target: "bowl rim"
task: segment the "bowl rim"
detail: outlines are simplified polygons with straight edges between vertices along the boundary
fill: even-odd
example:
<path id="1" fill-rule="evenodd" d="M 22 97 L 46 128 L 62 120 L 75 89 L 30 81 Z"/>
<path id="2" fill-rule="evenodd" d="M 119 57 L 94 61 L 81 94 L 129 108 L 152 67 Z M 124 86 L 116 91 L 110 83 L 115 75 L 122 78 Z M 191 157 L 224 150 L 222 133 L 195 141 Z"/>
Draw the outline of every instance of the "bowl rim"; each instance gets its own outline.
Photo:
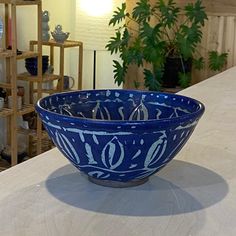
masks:
<path id="1" fill-rule="evenodd" d="M 199 120 L 205 111 L 205 107 L 203 103 L 193 98 L 183 95 L 164 92 L 156 91 L 139 90 L 133 89 L 97 89 L 93 90 L 91 89 L 89 90 L 82 90 L 62 92 L 52 94 L 38 100 L 35 106 L 37 112 L 40 113 L 41 111 L 47 113 L 47 116 L 51 116 L 59 118 L 61 122 L 69 123 L 79 123 L 86 126 L 90 124 L 93 125 L 102 125 L 111 126 L 117 125 L 122 126 L 147 126 L 156 126 L 157 124 L 164 125 L 167 123 L 179 123 L 188 121 L 192 119 Z M 186 99 L 195 103 L 200 107 L 194 112 L 182 115 L 178 117 L 168 118 L 157 119 L 139 120 L 107 120 L 87 118 L 78 117 L 60 114 L 55 112 L 50 111 L 42 107 L 41 104 L 43 101 L 49 97 L 64 96 L 69 96 L 74 93 L 78 93 L 83 92 L 83 93 L 100 92 L 108 92 L 106 91 L 120 92 L 120 91 L 133 93 L 148 94 L 152 93 L 157 95 L 160 94 L 164 96 L 175 97 L 182 99 Z"/>

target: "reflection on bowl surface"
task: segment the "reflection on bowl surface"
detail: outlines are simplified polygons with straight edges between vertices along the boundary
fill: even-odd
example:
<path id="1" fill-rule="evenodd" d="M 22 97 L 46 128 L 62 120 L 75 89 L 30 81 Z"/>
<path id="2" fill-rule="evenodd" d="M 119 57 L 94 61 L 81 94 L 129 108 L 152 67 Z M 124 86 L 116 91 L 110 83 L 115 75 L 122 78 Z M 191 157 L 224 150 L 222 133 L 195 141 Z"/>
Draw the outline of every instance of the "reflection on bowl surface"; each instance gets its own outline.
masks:
<path id="1" fill-rule="evenodd" d="M 58 148 L 71 162 L 75 166 L 80 170 L 88 175 L 91 180 L 96 183 L 108 186 L 123 187 L 140 184 L 146 181 L 150 175 L 154 174 L 172 160 L 184 145 L 192 133 L 204 111 L 204 107 L 202 103 L 190 98 L 174 94 L 133 90 L 88 90 L 56 94 L 43 98 L 37 103 L 36 108 L 50 136 Z"/>

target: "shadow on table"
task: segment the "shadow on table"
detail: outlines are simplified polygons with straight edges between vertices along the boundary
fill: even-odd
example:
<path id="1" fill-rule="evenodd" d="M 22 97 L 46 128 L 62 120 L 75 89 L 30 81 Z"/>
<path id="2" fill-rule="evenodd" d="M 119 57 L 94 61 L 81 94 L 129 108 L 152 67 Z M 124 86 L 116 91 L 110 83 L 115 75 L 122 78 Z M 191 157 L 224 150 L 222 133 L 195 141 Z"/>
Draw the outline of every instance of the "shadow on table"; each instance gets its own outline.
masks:
<path id="1" fill-rule="evenodd" d="M 53 196 L 61 201 L 79 208 L 92 211 L 116 215 L 139 216 L 160 216 L 175 215 L 197 211 L 213 205 L 222 200 L 226 195 L 228 191 L 228 186 L 224 179 L 216 173 L 210 170 L 200 166 L 182 161 L 174 160 L 156 175 L 151 177 L 147 183 L 136 187 L 117 189 L 99 186 L 88 181 L 88 179 L 71 165 L 61 168 L 51 174 L 46 181 L 46 186 L 48 190 Z"/>

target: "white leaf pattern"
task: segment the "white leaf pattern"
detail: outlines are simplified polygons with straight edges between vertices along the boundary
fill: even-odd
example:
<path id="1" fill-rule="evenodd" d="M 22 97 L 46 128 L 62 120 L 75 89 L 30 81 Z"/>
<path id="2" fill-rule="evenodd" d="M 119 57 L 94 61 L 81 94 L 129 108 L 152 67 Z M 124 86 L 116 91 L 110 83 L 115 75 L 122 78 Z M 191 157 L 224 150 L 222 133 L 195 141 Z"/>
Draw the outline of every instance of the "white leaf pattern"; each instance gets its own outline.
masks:
<path id="1" fill-rule="evenodd" d="M 92 116 L 93 116 L 93 119 L 99 119 L 97 118 L 104 120 L 111 120 L 110 114 L 107 108 L 105 106 L 104 108 L 105 112 L 103 112 L 100 106 L 100 102 L 98 100 L 96 107 L 94 108 Z"/>
<path id="2" fill-rule="evenodd" d="M 167 140 L 164 138 L 166 138 L 166 134 L 164 133 L 157 141 L 153 143 L 149 149 L 149 150 L 146 157 L 144 164 L 145 168 L 149 168 L 152 164 L 153 165 L 158 162 L 163 155 L 166 149 L 167 144 Z M 157 157 L 158 155 L 158 159 Z"/>
<path id="3" fill-rule="evenodd" d="M 148 111 L 144 104 L 141 101 L 141 104 L 134 109 L 129 118 L 129 120 L 148 120 Z"/>
<path id="4" fill-rule="evenodd" d="M 104 172 L 98 171 L 90 171 L 92 172 L 88 172 L 88 174 L 89 176 L 99 178 L 103 175 L 104 175 Z"/>
<path id="5" fill-rule="evenodd" d="M 136 158 L 141 154 L 141 150 L 138 150 L 134 156 L 133 155 L 132 160 Z"/>
<path id="6" fill-rule="evenodd" d="M 102 151 L 102 161 L 105 166 L 110 169 L 114 169 L 118 167 L 123 162 L 124 158 L 124 149 L 122 144 L 118 141 L 117 137 L 114 137 L 112 140 L 107 143 Z M 118 157 L 118 161 L 117 159 Z"/>
<path id="7" fill-rule="evenodd" d="M 58 132 L 56 132 L 55 135 L 56 135 L 56 139 L 58 144 L 65 153 L 67 153 L 67 154 L 71 160 L 75 161 L 76 158 L 76 163 L 78 164 L 80 163 L 80 159 L 78 155 L 73 146 L 65 136 L 66 135 L 61 134 Z"/>
<path id="8" fill-rule="evenodd" d="M 88 164 L 96 164 L 98 163 L 94 160 L 92 151 L 91 146 L 87 143 L 85 143 L 85 147 L 86 151 L 87 154 L 86 154 L 88 158 Z"/>

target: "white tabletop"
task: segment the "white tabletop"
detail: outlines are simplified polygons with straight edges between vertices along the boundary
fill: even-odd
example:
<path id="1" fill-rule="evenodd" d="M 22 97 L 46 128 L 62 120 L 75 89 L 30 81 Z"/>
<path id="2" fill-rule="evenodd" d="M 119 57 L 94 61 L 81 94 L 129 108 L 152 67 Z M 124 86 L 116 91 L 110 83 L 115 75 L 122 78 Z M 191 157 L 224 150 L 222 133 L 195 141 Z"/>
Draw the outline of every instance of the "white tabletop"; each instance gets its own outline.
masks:
<path id="1" fill-rule="evenodd" d="M 15 235 L 20 236 L 45 236 L 49 235 L 56 236 L 136 236 L 143 235 L 148 236 L 157 235 L 164 236 L 207 235 L 220 235 L 225 236 L 236 235 L 236 85 L 236 67 L 180 92 L 204 102 L 206 109 L 205 113 L 187 144 L 172 162 L 143 185 L 124 189 L 115 189 L 98 186 L 90 182 L 66 160 L 58 150 L 54 149 L 8 170 L 0 173 L 0 236 L 7 236 Z"/>

